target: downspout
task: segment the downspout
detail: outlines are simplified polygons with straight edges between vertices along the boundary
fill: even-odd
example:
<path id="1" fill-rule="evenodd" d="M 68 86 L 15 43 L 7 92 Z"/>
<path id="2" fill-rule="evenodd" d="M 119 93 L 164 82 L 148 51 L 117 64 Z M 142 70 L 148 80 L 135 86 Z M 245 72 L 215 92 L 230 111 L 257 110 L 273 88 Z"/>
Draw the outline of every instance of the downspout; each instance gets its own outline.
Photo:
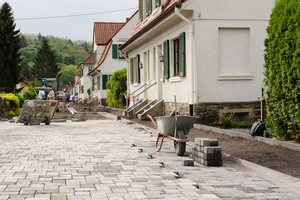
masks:
<path id="1" fill-rule="evenodd" d="M 195 77 L 196 75 L 195 70 L 196 72 L 195 65 L 195 57 L 194 46 L 195 36 L 193 23 L 188 19 L 180 13 L 178 7 L 175 7 L 175 14 L 183 20 L 189 24 L 190 38 L 190 58 L 189 58 L 191 61 L 191 80 L 190 84 L 191 90 L 191 95 L 189 104 L 190 112 L 190 116 L 193 116 L 193 109 L 195 101 L 194 102 L 195 90 Z"/>

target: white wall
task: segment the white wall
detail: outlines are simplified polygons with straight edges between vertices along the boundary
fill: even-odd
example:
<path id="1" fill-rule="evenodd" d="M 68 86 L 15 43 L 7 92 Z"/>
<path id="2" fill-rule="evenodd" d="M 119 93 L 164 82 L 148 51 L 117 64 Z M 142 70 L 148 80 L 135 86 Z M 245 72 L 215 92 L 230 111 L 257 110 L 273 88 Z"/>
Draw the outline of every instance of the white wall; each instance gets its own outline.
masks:
<path id="1" fill-rule="evenodd" d="M 261 88 L 263 83 L 264 45 L 264 39 L 267 37 L 266 30 L 271 12 L 274 4 L 274 0 L 266 0 L 262 1 L 256 0 L 252 1 L 244 0 L 230 0 L 226 1 L 216 0 L 207 1 L 201 0 L 191 2 L 186 8 L 201 8 L 194 12 L 195 36 L 195 48 L 197 73 L 196 80 L 197 89 L 196 103 L 205 102 L 231 102 L 258 101 L 261 94 Z"/>

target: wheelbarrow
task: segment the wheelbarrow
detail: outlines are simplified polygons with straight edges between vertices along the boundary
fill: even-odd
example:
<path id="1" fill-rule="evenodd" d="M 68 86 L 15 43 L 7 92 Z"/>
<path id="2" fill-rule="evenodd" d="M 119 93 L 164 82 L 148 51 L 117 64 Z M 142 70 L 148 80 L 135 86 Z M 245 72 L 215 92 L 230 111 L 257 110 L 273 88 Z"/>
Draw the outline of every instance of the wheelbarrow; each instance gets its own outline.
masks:
<path id="1" fill-rule="evenodd" d="M 46 125 L 50 125 L 51 120 L 52 120 L 58 105 L 58 101 L 56 100 L 48 100 L 49 96 L 44 100 L 38 100 L 40 99 L 34 100 L 26 100 L 23 105 L 21 112 L 18 119 L 17 118 L 16 123 L 24 123 L 24 125 L 29 125 L 27 124 L 34 125 L 38 125 L 41 123 L 45 123 Z M 36 74 L 35 81 L 35 85 L 34 92 L 38 91 L 42 91 L 49 92 L 53 90 L 53 88 L 49 87 L 36 87 L 36 84 L 37 76 Z M 57 75 L 55 81 L 56 82 L 57 80 Z"/>
<path id="2" fill-rule="evenodd" d="M 58 105 L 58 101 L 56 100 L 26 100 L 23 105 L 22 110 L 16 122 L 17 123 L 24 123 L 24 125 L 29 125 L 27 124 L 34 125 L 38 125 L 41 123 L 45 123 L 46 125 L 50 125 L 50 123 L 53 118 L 53 117 Z"/>
<path id="3" fill-rule="evenodd" d="M 176 99 L 174 96 L 175 100 L 175 116 L 165 116 L 155 117 L 157 123 L 157 125 L 152 117 L 153 116 L 148 115 L 148 116 L 154 125 L 158 132 L 158 134 L 155 147 L 157 152 L 161 150 L 163 143 L 164 138 L 168 138 L 174 140 L 174 145 L 175 151 L 178 156 L 180 156 L 184 155 L 186 147 L 186 142 L 190 141 L 186 138 L 186 136 L 190 131 L 193 125 L 196 121 L 197 119 L 196 117 L 188 116 L 177 116 Z"/>

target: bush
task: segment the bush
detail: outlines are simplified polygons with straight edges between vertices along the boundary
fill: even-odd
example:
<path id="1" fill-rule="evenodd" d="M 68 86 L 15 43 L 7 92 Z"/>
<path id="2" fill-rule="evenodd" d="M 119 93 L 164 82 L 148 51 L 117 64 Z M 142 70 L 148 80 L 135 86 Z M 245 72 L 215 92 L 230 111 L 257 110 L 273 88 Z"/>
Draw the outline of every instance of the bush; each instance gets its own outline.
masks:
<path id="1" fill-rule="evenodd" d="M 22 97 L 20 94 L 16 94 L 16 95 L 18 98 L 20 102 L 20 108 L 22 108 L 24 101 L 23 95 Z"/>
<path id="2" fill-rule="evenodd" d="M 267 110 L 268 123 L 273 131 L 269 134 L 275 138 L 300 141 L 300 81 L 300 72 L 299 68 L 300 64 L 300 28 L 300 5 L 298 0 L 277 0 L 270 19 L 269 25 L 267 29 L 268 37 L 265 41 L 265 69 L 264 73 L 265 77 L 264 83 L 268 88 L 265 95 Z"/>
<path id="3" fill-rule="evenodd" d="M 26 89 L 23 95 L 24 102 L 26 100 L 32 100 L 36 98 L 36 93 L 34 91 L 34 81 L 30 82 L 30 83 Z"/>
<path id="4" fill-rule="evenodd" d="M 125 108 L 126 106 L 126 101 L 125 97 L 127 90 L 127 70 L 125 67 L 124 69 L 116 71 L 112 76 L 108 84 L 106 85 L 108 85 L 110 89 L 107 90 L 107 99 L 106 104 L 107 102 L 108 106 L 121 108 Z"/>
<path id="5" fill-rule="evenodd" d="M 8 113 L 4 113 L 4 115 L 18 115 L 20 112 L 20 102 L 19 98 L 15 95 L 11 93 L 5 94 L 5 93 L 0 96 L 8 100 L 8 101 L 5 106 L 4 104 L 3 106 L 10 107 L 10 111 L 9 109 Z"/>

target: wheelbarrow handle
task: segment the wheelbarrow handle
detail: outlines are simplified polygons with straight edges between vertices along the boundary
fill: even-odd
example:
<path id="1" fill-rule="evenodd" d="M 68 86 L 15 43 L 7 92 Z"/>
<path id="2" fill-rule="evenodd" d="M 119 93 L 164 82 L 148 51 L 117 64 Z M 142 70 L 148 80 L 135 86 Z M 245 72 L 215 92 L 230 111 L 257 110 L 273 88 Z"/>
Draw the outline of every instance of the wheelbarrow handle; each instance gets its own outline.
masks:
<path id="1" fill-rule="evenodd" d="M 150 119 L 158 132 L 160 132 L 157 126 L 157 125 L 151 115 L 147 115 L 148 119 L 149 117 Z"/>

